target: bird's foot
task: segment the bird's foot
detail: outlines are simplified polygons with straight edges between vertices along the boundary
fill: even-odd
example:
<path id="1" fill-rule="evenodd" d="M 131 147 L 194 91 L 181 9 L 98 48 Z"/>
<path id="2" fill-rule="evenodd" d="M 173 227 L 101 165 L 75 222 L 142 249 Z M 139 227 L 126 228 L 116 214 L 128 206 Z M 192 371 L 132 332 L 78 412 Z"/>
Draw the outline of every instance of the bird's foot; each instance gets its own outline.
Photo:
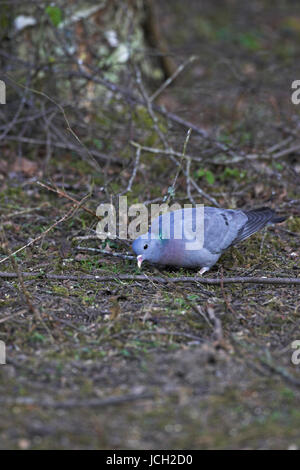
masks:
<path id="1" fill-rule="evenodd" d="M 197 272 L 197 275 L 201 276 L 211 268 L 207 267 L 203 267 L 200 269 L 201 270 Z"/>

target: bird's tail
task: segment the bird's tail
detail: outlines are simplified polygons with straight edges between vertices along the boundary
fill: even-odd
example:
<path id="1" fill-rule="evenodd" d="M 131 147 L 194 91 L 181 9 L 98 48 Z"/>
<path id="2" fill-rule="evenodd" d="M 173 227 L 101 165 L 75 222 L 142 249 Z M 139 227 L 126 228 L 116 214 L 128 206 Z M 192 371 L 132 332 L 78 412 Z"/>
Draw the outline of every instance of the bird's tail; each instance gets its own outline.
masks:
<path id="1" fill-rule="evenodd" d="M 247 238 L 264 227 L 269 224 L 280 223 L 288 218 L 284 216 L 280 216 L 272 209 L 265 207 L 260 208 L 246 211 L 243 211 L 248 218 L 248 220 L 239 232 L 235 240 L 234 239 L 234 244 L 235 244 Z"/>

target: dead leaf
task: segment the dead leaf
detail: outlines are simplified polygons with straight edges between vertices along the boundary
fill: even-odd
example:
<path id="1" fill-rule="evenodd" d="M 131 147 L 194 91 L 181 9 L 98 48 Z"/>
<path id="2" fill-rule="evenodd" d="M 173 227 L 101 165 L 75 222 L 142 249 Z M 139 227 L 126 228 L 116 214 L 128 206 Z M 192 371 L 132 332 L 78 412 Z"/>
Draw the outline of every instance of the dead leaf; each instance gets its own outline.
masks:
<path id="1" fill-rule="evenodd" d="M 109 300 L 111 301 L 110 312 L 110 320 L 114 320 L 119 316 L 120 312 L 121 311 L 120 306 L 118 302 L 118 298 L 117 297 L 113 297 Z"/>
<path id="2" fill-rule="evenodd" d="M 24 157 L 19 157 L 21 158 L 17 158 L 13 165 L 11 169 L 11 171 L 16 172 L 16 173 L 21 172 L 28 176 L 32 176 L 36 175 L 38 170 L 38 166 L 37 163 L 30 160 Z"/>

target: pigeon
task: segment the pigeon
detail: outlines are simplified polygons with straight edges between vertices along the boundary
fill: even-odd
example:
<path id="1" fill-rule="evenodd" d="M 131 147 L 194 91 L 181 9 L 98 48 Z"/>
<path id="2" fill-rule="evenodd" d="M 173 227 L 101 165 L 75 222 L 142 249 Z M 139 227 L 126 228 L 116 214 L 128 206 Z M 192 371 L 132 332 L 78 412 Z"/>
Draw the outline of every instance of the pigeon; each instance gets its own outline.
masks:
<path id="1" fill-rule="evenodd" d="M 167 266 L 173 266 L 187 268 L 200 268 L 199 275 L 203 274 L 215 264 L 226 249 L 246 239 L 267 225 L 282 222 L 287 218 L 278 215 L 275 211 L 267 207 L 250 210 L 234 210 L 205 206 L 199 206 L 195 208 L 187 208 L 165 213 L 154 219 L 148 232 L 135 239 L 131 247 L 137 256 L 138 267 L 141 268 L 142 262 L 146 260 L 151 263 Z"/>

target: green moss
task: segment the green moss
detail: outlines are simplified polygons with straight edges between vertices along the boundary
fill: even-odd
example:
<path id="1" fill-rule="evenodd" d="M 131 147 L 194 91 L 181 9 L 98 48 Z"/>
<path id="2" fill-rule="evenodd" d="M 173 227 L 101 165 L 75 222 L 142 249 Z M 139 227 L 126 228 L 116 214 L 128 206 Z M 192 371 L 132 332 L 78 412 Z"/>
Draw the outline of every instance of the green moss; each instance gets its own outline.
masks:
<path id="1" fill-rule="evenodd" d="M 55 294 L 63 296 L 69 296 L 69 289 L 66 288 L 60 285 L 54 285 L 53 287 L 52 285 L 52 290 Z"/>
<path id="2" fill-rule="evenodd" d="M 287 227 L 290 231 L 297 232 L 300 234 L 300 217 L 293 216 L 289 218 L 286 223 L 287 225 Z"/>

